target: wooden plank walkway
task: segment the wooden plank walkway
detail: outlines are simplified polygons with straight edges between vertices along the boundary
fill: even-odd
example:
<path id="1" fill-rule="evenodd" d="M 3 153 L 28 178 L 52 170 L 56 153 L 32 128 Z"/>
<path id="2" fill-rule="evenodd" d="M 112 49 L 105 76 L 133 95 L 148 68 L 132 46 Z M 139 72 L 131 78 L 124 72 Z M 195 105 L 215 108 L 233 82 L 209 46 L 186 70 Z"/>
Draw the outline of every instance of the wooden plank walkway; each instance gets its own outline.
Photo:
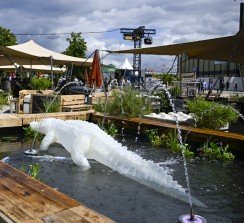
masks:
<path id="1" fill-rule="evenodd" d="M 220 140 L 221 142 L 225 142 L 230 145 L 234 145 L 233 149 L 237 149 L 244 148 L 244 134 L 233 133 L 208 129 L 194 128 L 196 127 L 188 126 L 181 125 L 179 126 L 183 134 L 184 135 L 188 134 L 187 137 L 190 141 L 205 142 L 211 135 L 211 140 Z M 125 118 L 112 116 L 108 116 L 105 118 L 111 120 L 121 125 L 122 121 L 125 122 L 125 128 L 137 128 L 137 126 L 140 122 L 142 129 L 149 126 L 163 129 L 176 129 L 176 124 L 164 121 L 152 119 L 142 118 Z M 94 122 L 96 122 L 103 119 L 103 115 L 100 113 L 96 112 L 92 114 L 91 119 Z"/>
<path id="2" fill-rule="evenodd" d="M 44 117 L 44 113 L 39 113 L 37 114 L 0 114 L 0 128 L 9 127 L 19 127 L 23 126 L 28 125 L 33 121 L 39 121 Z M 72 119 L 88 120 L 90 115 L 94 110 L 87 110 L 89 111 L 69 112 L 47 113 L 45 114 L 45 118 L 57 118 L 65 120 Z"/>
<path id="3" fill-rule="evenodd" d="M 30 177 L 24 173 L 0 161 L 0 222 L 13 223 L 11 222 L 22 223 L 72 223 L 76 222 L 87 223 L 113 223 L 114 221 L 86 207 L 75 200 L 48 186 Z"/>

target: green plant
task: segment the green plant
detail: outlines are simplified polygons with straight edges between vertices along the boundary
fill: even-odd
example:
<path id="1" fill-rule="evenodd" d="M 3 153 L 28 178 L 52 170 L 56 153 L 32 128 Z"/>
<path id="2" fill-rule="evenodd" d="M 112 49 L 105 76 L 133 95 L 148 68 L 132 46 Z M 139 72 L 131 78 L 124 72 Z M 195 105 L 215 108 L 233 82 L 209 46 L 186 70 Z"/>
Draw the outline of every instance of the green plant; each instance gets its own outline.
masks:
<path id="1" fill-rule="evenodd" d="M 170 150 L 170 151 L 174 153 L 178 153 L 183 152 L 187 160 L 188 159 L 192 159 L 194 156 L 194 152 L 191 151 L 189 145 L 185 143 L 182 144 L 184 145 L 181 145 L 178 139 L 177 131 L 175 130 L 170 130 L 165 136 L 164 141 L 166 145 L 166 148 Z"/>
<path id="2" fill-rule="evenodd" d="M 38 179 L 38 175 L 40 171 L 40 165 L 37 163 L 36 163 L 32 165 L 31 163 L 30 167 L 30 170 L 28 174 L 33 178 L 36 179 Z"/>
<path id="3" fill-rule="evenodd" d="M 176 130 L 170 130 L 166 135 L 165 140 L 166 146 L 171 152 L 176 153 L 180 152 L 181 151 L 181 147 L 177 137 L 177 133 Z"/>
<path id="4" fill-rule="evenodd" d="M 25 173 L 26 173 L 30 176 L 35 179 L 39 179 L 38 177 L 40 170 L 40 165 L 37 163 L 33 163 L 35 164 L 31 164 L 29 165 L 29 169 L 28 174 L 27 171 L 27 167 L 24 165 L 21 166 L 20 171 L 24 172 Z"/>
<path id="5" fill-rule="evenodd" d="M 183 150 L 184 156 L 185 154 L 186 159 L 193 159 L 194 157 L 194 152 L 191 151 L 188 144 L 183 144 L 182 148 Z"/>
<path id="6" fill-rule="evenodd" d="M 108 122 L 105 130 L 106 133 L 111 136 L 114 137 L 118 135 L 118 130 L 116 126 L 113 122 Z"/>
<path id="7" fill-rule="evenodd" d="M 8 103 L 8 98 L 7 100 L 8 94 L 5 92 L 0 92 L 0 109 L 2 109 L 3 105 L 7 105 Z"/>
<path id="8" fill-rule="evenodd" d="M 52 83 L 50 79 L 42 77 L 43 78 L 33 77 L 32 77 L 30 81 L 30 85 L 32 89 L 40 91 L 41 90 L 45 90 L 49 88 L 50 86 L 51 88 Z"/>
<path id="9" fill-rule="evenodd" d="M 224 147 L 223 148 L 221 144 L 219 144 L 212 142 L 208 143 L 207 141 L 201 148 L 204 156 L 210 159 L 213 159 L 225 162 L 234 160 L 235 157 L 232 153 L 228 151 L 229 146 L 227 145 Z"/>
<path id="10" fill-rule="evenodd" d="M 207 128 L 217 130 L 225 126 L 226 124 L 235 122 L 238 118 L 238 114 L 235 112 L 231 106 L 227 106 L 214 102 L 207 101 L 203 99 L 198 98 L 194 100 L 187 101 L 187 106 L 190 112 L 194 114 L 194 117 L 196 121 L 197 127 L 203 128 Z"/>
<path id="11" fill-rule="evenodd" d="M 163 137 L 161 134 L 160 136 L 157 129 L 148 129 L 150 130 L 145 130 L 145 132 L 149 140 L 152 145 L 157 147 L 162 145 L 163 143 Z"/>
<path id="12" fill-rule="evenodd" d="M 52 103 L 49 101 L 44 101 L 43 105 L 45 110 L 45 112 L 50 113 L 59 112 L 60 110 L 60 106 L 61 106 L 59 101 L 58 100 L 54 100 Z"/>
<path id="13" fill-rule="evenodd" d="M 173 87 L 169 89 L 169 91 L 172 97 L 179 97 L 181 95 L 180 88 L 179 86 L 173 86 Z"/>
<path id="14" fill-rule="evenodd" d="M 36 137 L 36 140 L 41 141 L 43 139 L 44 135 L 44 134 L 41 133 L 34 130 L 29 126 L 27 127 L 23 127 L 24 133 L 24 140 L 33 139 Z"/>
<path id="15" fill-rule="evenodd" d="M 136 90 L 129 86 L 125 88 L 124 87 L 123 91 L 114 91 L 113 90 L 111 99 L 108 99 L 106 107 L 106 114 L 111 115 L 123 116 L 128 117 L 141 117 L 142 115 L 149 114 L 151 111 L 151 107 L 149 102 L 147 98 L 140 95 Z M 105 113 L 105 101 L 101 100 L 99 100 L 97 104 L 94 107 L 95 110 L 101 112 Z"/>
<path id="16" fill-rule="evenodd" d="M 176 81 L 176 77 L 171 74 L 163 73 L 161 74 L 154 74 L 153 76 L 157 78 L 162 81 L 163 81 L 164 85 L 165 84 L 167 85 L 165 86 L 172 85 L 172 83 L 175 79 Z"/>
<path id="17" fill-rule="evenodd" d="M 244 102 L 244 96 L 240 97 L 239 98 L 239 102 Z"/>
<path id="18" fill-rule="evenodd" d="M 15 35 L 14 35 L 10 29 L 5 28 L 1 26 L 0 27 L 0 34 L 1 32 L 0 41 L 0 46 L 7 46 L 16 45 L 17 43 L 17 39 Z"/>

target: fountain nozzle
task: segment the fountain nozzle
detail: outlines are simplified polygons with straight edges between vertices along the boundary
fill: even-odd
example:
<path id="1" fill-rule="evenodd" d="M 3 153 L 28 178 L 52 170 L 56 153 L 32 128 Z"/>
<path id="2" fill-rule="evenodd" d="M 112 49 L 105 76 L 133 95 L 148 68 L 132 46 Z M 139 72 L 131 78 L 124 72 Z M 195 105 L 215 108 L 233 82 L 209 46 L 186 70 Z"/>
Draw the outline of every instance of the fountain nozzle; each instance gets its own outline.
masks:
<path id="1" fill-rule="evenodd" d="M 190 220 L 193 221 L 194 221 L 195 217 L 193 210 L 193 208 L 191 208 L 190 211 Z"/>
<path id="2" fill-rule="evenodd" d="M 190 214 L 185 214 L 180 216 L 179 219 L 179 223 L 207 223 L 207 220 L 203 217 L 199 215 L 194 215 L 192 209 Z"/>
<path id="3" fill-rule="evenodd" d="M 24 155 L 31 156 L 37 156 L 38 155 L 38 151 L 34 149 L 31 148 L 31 149 L 25 151 L 24 154 Z"/>

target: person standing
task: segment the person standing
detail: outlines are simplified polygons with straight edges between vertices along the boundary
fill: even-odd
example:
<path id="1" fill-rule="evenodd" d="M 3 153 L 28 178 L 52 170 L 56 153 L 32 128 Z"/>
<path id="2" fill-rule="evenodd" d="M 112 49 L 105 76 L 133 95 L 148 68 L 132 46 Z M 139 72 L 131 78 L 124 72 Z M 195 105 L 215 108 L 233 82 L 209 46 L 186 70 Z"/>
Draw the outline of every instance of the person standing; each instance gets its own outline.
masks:
<path id="1" fill-rule="evenodd" d="M 21 88 L 20 84 L 17 78 L 13 78 L 12 81 L 12 90 L 13 98 L 19 98 L 19 92 Z"/>
<path id="2" fill-rule="evenodd" d="M 129 81 L 127 77 L 125 77 L 122 81 L 122 87 L 126 87 L 131 86 L 131 82 Z"/>
<path id="3" fill-rule="evenodd" d="M 11 93 L 11 83 L 9 79 L 7 77 L 4 83 L 4 91 L 9 92 L 7 93 Z"/>
<path id="4" fill-rule="evenodd" d="M 238 83 L 236 82 L 234 86 L 234 91 L 237 91 L 238 89 Z"/>
<path id="5" fill-rule="evenodd" d="M 230 86 L 230 82 L 228 80 L 226 83 L 226 90 L 228 91 Z"/>
<path id="6" fill-rule="evenodd" d="M 104 80 L 104 87 L 106 92 L 108 92 L 108 81 L 106 77 Z"/>
<path id="7" fill-rule="evenodd" d="M 205 80 L 204 79 L 202 84 L 203 88 L 202 91 L 204 94 L 204 92 L 207 88 L 207 84 Z"/>

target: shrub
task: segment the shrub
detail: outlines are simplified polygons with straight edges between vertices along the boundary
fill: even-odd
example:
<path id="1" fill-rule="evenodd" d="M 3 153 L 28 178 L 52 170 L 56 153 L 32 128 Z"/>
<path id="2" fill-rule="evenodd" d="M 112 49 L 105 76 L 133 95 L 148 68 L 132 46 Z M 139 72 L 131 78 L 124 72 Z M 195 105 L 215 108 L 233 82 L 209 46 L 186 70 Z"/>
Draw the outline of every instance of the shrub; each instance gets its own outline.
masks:
<path id="1" fill-rule="evenodd" d="M 44 134 L 41 133 L 34 130 L 29 126 L 27 127 L 23 127 L 24 133 L 24 140 L 33 139 L 36 137 L 36 140 L 41 141 L 43 139 L 44 135 Z"/>
<path id="2" fill-rule="evenodd" d="M 196 121 L 197 127 L 202 128 L 207 128 L 217 130 L 225 126 L 226 124 L 235 122 L 238 118 L 238 114 L 235 112 L 231 106 L 227 106 L 214 102 L 207 101 L 203 99 L 197 98 L 197 99 L 189 101 L 187 101 L 187 106 L 190 112 L 194 113 L 194 117 Z"/>
<path id="3" fill-rule="evenodd" d="M 113 122 L 108 122 L 106 127 L 105 132 L 109 135 L 113 137 L 117 136 L 118 132 L 118 130 L 116 126 Z"/>
<path id="4" fill-rule="evenodd" d="M 52 84 L 50 79 L 46 78 L 42 78 L 32 77 L 30 81 L 30 85 L 33 90 L 39 90 L 37 91 L 44 90 L 45 90 L 51 87 Z"/>
<path id="5" fill-rule="evenodd" d="M 221 143 L 219 146 L 217 143 L 211 142 L 203 145 L 201 149 L 202 149 L 203 155 L 204 156 L 210 159 L 218 160 L 221 161 L 225 162 L 234 160 L 235 156 L 230 152 L 228 150 L 229 146 L 222 147 Z"/>
<path id="6" fill-rule="evenodd" d="M 8 98 L 7 100 L 8 94 L 4 92 L 0 92 L 0 109 L 2 109 L 3 105 L 7 105 L 8 103 Z"/>
<path id="7" fill-rule="evenodd" d="M 180 96 L 181 95 L 181 91 L 179 86 L 173 86 L 173 87 L 169 89 L 169 91 L 171 95 L 171 96 L 176 98 Z"/>
<path id="8" fill-rule="evenodd" d="M 151 112 L 151 107 L 149 101 L 144 97 L 138 94 L 138 92 L 131 87 L 127 87 L 120 91 L 114 91 L 113 90 L 111 99 L 108 99 L 106 107 L 106 114 L 111 115 L 130 117 L 139 117 L 143 115 L 148 114 Z M 97 104 L 94 107 L 95 110 L 101 112 L 105 113 L 105 101 L 99 100 Z"/>
<path id="9" fill-rule="evenodd" d="M 59 101 L 58 100 L 54 100 L 51 104 L 51 101 L 44 101 L 43 107 L 44 105 L 45 112 L 49 113 L 60 112 L 60 110 L 61 106 Z"/>
<path id="10" fill-rule="evenodd" d="M 179 153 L 183 152 L 187 160 L 188 159 L 192 159 L 194 156 L 194 152 L 191 151 L 189 145 L 185 143 L 182 144 L 184 145 L 181 145 L 178 139 L 177 131 L 175 130 L 170 130 L 166 135 L 164 140 L 167 148 L 168 149 L 172 152 L 175 153 Z"/>
<path id="11" fill-rule="evenodd" d="M 182 146 L 183 148 L 182 147 L 183 151 L 184 154 L 186 159 L 193 159 L 195 154 L 193 154 L 195 153 L 191 151 L 188 144 L 185 144 Z"/>
<path id="12" fill-rule="evenodd" d="M 145 130 L 145 132 L 150 142 L 153 146 L 157 146 L 158 147 L 162 145 L 163 145 L 163 136 L 158 134 L 158 130 L 156 129 L 148 129 L 150 130 Z"/>
<path id="13" fill-rule="evenodd" d="M 179 142 L 178 139 L 176 130 L 170 130 L 166 135 L 165 139 L 166 147 L 171 151 L 174 153 L 177 153 L 181 151 L 181 147 Z"/>

